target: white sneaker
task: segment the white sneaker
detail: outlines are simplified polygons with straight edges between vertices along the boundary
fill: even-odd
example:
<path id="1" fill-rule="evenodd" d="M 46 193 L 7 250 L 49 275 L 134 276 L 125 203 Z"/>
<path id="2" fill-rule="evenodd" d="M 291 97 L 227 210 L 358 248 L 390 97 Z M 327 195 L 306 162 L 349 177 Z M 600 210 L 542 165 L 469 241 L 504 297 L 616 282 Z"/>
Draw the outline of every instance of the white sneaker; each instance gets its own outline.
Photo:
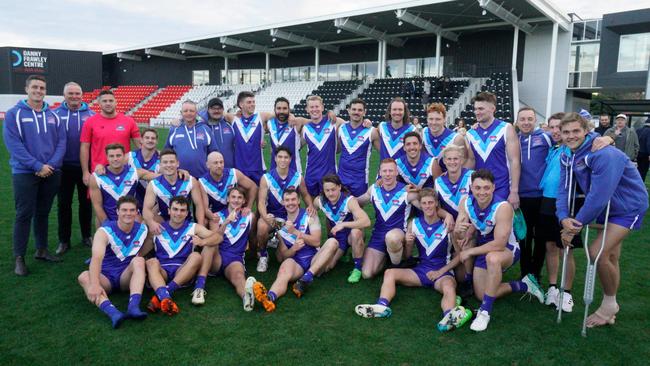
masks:
<path id="1" fill-rule="evenodd" d="M 568 313 L 572 312 L 574 304 L 572 296 L 570 293 L 564 292 L 563 296 L 562 305 L 562 311 Z"/>
<path id="2" fill-rule="evenodd" d="M 261 273 L 266 272 L 268 269 L 268 256 L 264 256 L 259 258 L 256 270 Z"/>
<path id="3" fill-rule="evenodd" d="M 355 306 L 355 313 L 360 316 L 366 318 L 377 318 L 390 317 L 393 311 L 388 307 L 383 305 L 377 304 L 363 304 Z"/>
<path id="4" fill-rule="evenodd" d="M 243 297 L 243 309 L 248 312 L 252 311 L 254 307 L 254 298 L 253 285 L 256 281 L 256 279 L 252 276 L 247 278 L 245 286 L 245 293 Z"/>
<path id="5" fill-rule="evenodd" d="M 206 290 L 205 290 L 201 288 L 196 288 L 192 293 L 192 301 L 191 299 L 192 304 L 197 305 L 203 305 L 205 302 L 205 295 L 207 294 Z"/>
<path id="6" fill-rule="evenodd" d="M 474 331 L 478 332 L 486 330 L 490 320 L 490 316 L 488 312 L 484 310 L 479 310 L 478 315 L 477 313 L 476 317 L 470 326 L 470 329 Z"/>
<path id="7" fill-rule="evenodd" d="M 531 274 L 526 275 L 522 280 L 527 286 L 528 287 L 527 292 L 529 293 L 539 300 L 540 303 L 544 304 L 545 302 L 545 296 L 542 290 L 534 276 Z"/>
<path id="8" fill-rule="evenodd" d="M 545 304 L 550 306 L 551 305 L 557 306 L 559 299 L 559 291 L 554 285 L 547 290 Z"/>

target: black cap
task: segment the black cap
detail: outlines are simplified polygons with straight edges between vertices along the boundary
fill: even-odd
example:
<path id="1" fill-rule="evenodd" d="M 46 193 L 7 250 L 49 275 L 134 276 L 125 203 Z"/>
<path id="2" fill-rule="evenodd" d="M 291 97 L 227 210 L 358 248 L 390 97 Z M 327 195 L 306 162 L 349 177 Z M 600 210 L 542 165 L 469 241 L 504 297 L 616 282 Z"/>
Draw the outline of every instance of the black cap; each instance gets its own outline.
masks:
<path id="1" fill-rule="evenodd" d="M 209 100 L 208 105 L 208 109 L 216 105 L 222 107 L 220 108 L 224 108 L 224 106 L 222 100 L 219 98 L 213 98 Z"/>

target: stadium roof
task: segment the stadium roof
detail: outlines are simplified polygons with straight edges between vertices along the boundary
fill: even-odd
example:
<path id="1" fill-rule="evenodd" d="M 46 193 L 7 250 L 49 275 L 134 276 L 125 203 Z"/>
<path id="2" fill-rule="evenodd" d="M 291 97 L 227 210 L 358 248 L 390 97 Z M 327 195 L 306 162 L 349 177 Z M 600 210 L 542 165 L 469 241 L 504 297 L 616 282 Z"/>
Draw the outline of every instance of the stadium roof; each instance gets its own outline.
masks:
<path id="1" fill-rule="evenodd" d="M 104 52 L 104 56 L 115 54 L 120 57 L 137 60 L 148 55 L 180 59 L 211 56 L 234 57 L 241 54 L 262 53 L 285 56 L 289 50 L 319 47 L 322 51 L 337 52 L 340 45 L 346 44 L 365 43 L 375 40 L 385 40 L 388 44 L 400 47 L 408 37 L 436 34 L 453 41 L 462 33 L 492 28 L 517 26 L 526 33 L 534 32 L 536 25 L 557 23 L 562 30 L 569 31 L 570 19 L 547 0 L 415 0 L 348 12 L 229 31 L 197 37 Z"/>

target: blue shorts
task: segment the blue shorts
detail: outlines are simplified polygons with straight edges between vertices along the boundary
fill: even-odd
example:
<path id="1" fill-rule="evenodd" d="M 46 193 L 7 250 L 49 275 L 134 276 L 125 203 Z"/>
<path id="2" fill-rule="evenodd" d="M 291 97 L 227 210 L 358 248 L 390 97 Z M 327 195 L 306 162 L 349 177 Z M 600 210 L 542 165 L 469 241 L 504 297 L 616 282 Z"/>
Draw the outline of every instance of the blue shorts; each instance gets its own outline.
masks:
<path id="1" fill-rule="evenodd" d="M 257 186 L 259 187 L 261 178 L 265 173 L 263 170 L 259 171 L 251 171 L 241 170 L 242 173 L 249 178 L 254 181 Z"/>
<path id="2" fill-rule="evenodd" d="M 349 246 L 348 239 L 351 232 L 351 229 L 345 229 L 340 231 L 334 236 L 330 233 L 327 238 L 334 238 L 338 243 L 339 249 L 341 249 L 344 253 L 348 250 Z"/>
<path id="3" fill-rule="evenodd" d="M 220 267 L 216 273 L 214 271 L 208 274 L 212 276 L 225 275 L 225 271 L 230 264 L 237 262 L 241 263 L 246 271 L 243 256 L 238 256 L 228 252 L 224 252 L 218 251 L 221 258 L 221 262 Z"/>
<path id="4" fill-rule="evenodd" d="M 296 256 L 289 258 L 286 259 L 291 259 L 297 263 L 303 270 L 303 272 L 307 272 L 311 265 L 311 262 L 313 258 L 313 255 L 309 255 L 311 256 L 295 257 Z"/>
<path id="5" fill-rule="evenodd" d="M 446 276 L 454 277 L 453 271 L 448 271 L 434 281 L 432 281 L 427 277 L 427 273 L 431 271 L 436 271 L 440 269 L 446 265 L 444 263 L 436 264 L 438 263 L 424 262 L 420 262 L 417 266 L 411 269 L 418 277 L 423 287 L 432 288 L 434 287 L 436 281 Z"/>
<path id="6" fill-rule="evenodd" d="M 305 184 L 308 192 L 312 197 L 316 197 L 321 193 L 322 189 L 320 180 L 314 181 L 316 182 L 311 182 L 306 179 L 305 180 Z"/>
<path id="7" fill-rule="evenodd" d="M 387 233 L 394 229 L 398 229 L 403 230 L 400 228 L 390 228 L 387 230 L 379 230 L 375 228 L 372 233 L 367 247 L 371 248 L 386 254 L 387 253 L 386 244 L 385 240 Z"/>
<path id="8" fill-rule="evenodd" d="M 633 214 L 624 216 L 620 216 L 614 217 L 610 216 L 608 222 L 618 225 L 631 230 L 638 230 L 641 228 L 644 215 L 644 213 L 639 214 Z M 596 219 L 596 223 L 603 225 L 605 221 L 605 212 Z"/>
<path id="9" fill-rule="evenodd" d="M 367 192 L 368 190 L 368 185 L 364 182 L 365 183 L 361 183 L 353 184 L 355 183 L 348 184 L 344 184 L 344 185 L 352 195 L 356 198 L 361 196 Z"/>
<path id="10" fill-rule="evenodd" d="M 130 261 L 123 261 L 120 265 L 112 267 L 106 267 L 102 266 L 101 273 L 103 275 L 108 279 L 111 286 L 111 291 L 109 292 L 119 291 L 121 287 L 120 284 L 120 279 L 122 274 L 126 269 L 130 263 Z"/>
<path id="11" fill-rule="evenodd" d="M 502 269 L 502 273 L 506 271 L 516 263 L 520 260 L 520 251 L 518 248 L 514 248 L 511 244 L 507 244 L 506 249 L 510 251 L 513 256 L 513 260 L 512 264 L 508 267 Z M 474 266 L 482 269 L 487 270 L 486 255 L 480 255 L 475 257 Z"/>
<path id="12" fill-rule="evenodd" d="M 510 193 L 510 189 L 509 185 L 504 187 L 495 187 L 494 195 L 495 199 L 494 199 L 496 202 L 499 198 L 504 201 L 507 201 L 508 198 Z"/>
<path id="13" fill-rule="evenodd" d="M 170 281 L 174 279 L 175 275 L 179 268 L 183 265 L 187 258 L 174 258 L 170 259 L 159 259 L 160 267 L 165 271 L 167 276 L 167 280 Z"/>

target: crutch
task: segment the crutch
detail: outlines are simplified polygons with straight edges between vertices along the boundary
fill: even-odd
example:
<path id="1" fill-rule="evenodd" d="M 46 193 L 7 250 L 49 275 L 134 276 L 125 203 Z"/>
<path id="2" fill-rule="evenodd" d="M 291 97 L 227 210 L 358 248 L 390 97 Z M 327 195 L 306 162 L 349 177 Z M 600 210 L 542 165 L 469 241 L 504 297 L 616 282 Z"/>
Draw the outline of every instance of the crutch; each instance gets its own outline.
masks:
<path id="1" fill-rule="evenodd" d="M 567 262 L 570 248 L 567 246 L 563 246 L 563 257 L 561 277 L 559 292 L 557 323 L 560 324 L 562 320 L 562 307 L 564 296 L 566 281 Z M 571 174 L 569 178 L 570 194 L 568 198 L 569 202 L 570 216 L 573 218 L 575 215 L 575 210 L 576 190 L 577 182 L 573 178 L 573 174 Z"/>
<path id="2" fill-rule="evenodd" d="M 597 266 L 598 261 L 604 249 L 606 241 L 606 237 L 611 201 L 608 201 L 606 211 L 601 243 L 599 250 L 592 263 L 589 251 L 588 241 L 584 244 L 587 260 L 587 270 L 585 280 L 584 298 L 585 306 L 585 312 L 582 327 L 582 336 L 587 337 L 586 323 L 590 304 L 593 302 L 594 289 Z"/>

